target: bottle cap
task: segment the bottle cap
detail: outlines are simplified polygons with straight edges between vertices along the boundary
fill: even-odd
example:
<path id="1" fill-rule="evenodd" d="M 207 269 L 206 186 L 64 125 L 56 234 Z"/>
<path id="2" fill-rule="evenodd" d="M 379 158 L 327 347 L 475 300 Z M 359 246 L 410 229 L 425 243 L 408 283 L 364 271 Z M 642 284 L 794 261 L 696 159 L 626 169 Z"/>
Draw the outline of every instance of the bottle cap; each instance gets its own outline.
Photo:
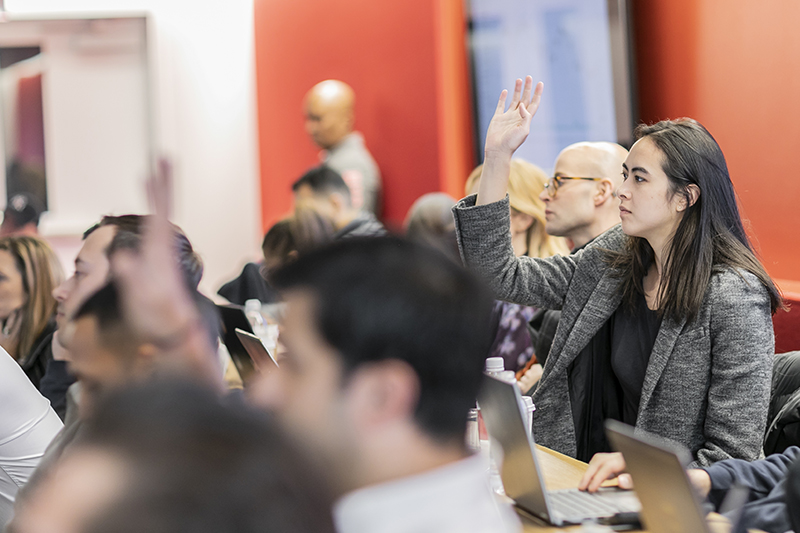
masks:
<path id="1" fill-rule="evenodd" d="M 533 410 L 534 406 L 533 401 L 531 397 L 523 394 L 522 398 L 523 402 L 528 410 Z"/>
<path id="2" fill-rule="evenodd" d="M 490 357 L 486 359 L 485 372 L 500 372 L 504 371 L 504 359 L 501 357 Z"/>
<path id="3" fill-rule="evenodd" d="M 261 312 L 261 302 L 257 299 L 249 299 L 245 301 L 245 312 L 253 312 L 251 311 Z"/>

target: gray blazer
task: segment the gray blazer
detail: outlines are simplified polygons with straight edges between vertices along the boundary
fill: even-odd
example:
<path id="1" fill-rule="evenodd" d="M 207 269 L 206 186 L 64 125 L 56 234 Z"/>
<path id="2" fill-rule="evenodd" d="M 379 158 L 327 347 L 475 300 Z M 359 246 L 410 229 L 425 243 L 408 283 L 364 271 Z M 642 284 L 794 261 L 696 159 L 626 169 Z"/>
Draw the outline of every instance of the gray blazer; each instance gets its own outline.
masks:
<path id="1" fill-rule="evenodd" d="M 727 269 L 713 274 L 699 313 L 694 322 L 663 320 L 648 363 L 635 426 L 689 448 L 695 460 L 693 466 L 704 466 L 728 458 L 757 459 L 761 453 L 770 396 L 774 341 L 769 297 L 765 288 L 752 273 Z M 498 298 L 523 304 L 563 310 L 541 381 L 532 396 L 535 404 L 534 435 L 540 444 L 575 457 L 576 439 L 568 385 L 568 367 L 621 303 L 620 281 L 602 261 L 603 249 L 619 250 L 625 241 L 620 225 L 616 226 L 574 255 L 537 259 L 515 257 L 511 244 L 508 200 L 476 207 L 474 195 L 459 202 L 453 209 L 461 254 L 465 264 L 483 274 L 494 287 Z"/>

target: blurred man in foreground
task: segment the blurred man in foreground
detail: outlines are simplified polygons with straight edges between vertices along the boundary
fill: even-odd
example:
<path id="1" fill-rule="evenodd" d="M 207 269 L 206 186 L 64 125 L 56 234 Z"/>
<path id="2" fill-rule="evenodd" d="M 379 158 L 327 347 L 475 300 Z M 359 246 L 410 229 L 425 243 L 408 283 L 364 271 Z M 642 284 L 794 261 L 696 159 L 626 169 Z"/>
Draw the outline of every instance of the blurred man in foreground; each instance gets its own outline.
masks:
<path id="1" fill-rule="evenodd" d="M 503 532 L 519 530 L 519 523 L 508 505 L 499 503 L 487 487 L 486 466 L 478 455 L 470 457 L 465 447 L 466 416 L 478 392 L 485 355 L 492 338 L 489 319 L 493 302 L 490 294 L 473 276 L 440 253 L 393 237 L 344 241 L 304 255 L 272 276 L 277 288 L 283 291 L 287 307 L 281 338 L 286 350 L 279 371 L 263 375 L 253 392 L 254 400 L 277 414 L 279 421 L 324 462 L 339 499 L 333 509 L 339 533 L 370 531 L 441 531 Z"/>
<path id="2" fill-rule="evenodd" d="M 333 533 L 329 497 L 308 459 L 264 417 L 240 405 L 228 406 L 206 389 L 178 381 L 161 381 L 108 396 L 86 423 L 86 430 L 78 443 L 33 494 L 30 503 L 17 517 L 15 532 L 28 533 L 96 533 L 113 531 L 119 533 Z"/>

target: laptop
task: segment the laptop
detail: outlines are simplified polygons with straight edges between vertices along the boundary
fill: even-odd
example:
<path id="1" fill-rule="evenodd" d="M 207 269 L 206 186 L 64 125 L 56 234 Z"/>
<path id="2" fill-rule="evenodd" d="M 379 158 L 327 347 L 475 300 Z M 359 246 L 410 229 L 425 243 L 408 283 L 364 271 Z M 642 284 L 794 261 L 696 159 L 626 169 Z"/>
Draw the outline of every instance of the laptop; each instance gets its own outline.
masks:
<path id="1" fill-rule="evenodd" d="M 247 352 L 256 370 L 260 372 L 268 372 L 275 368 L 279 367 L 278 362 L 260 338 L 253 334 L 237 328 L 235 332 L 237 336 Z"/>
<path id="2" fill-rule="evenodd" d="M 237 335 L 236 330 L 238 329 L 248 333 L 253 334 L 252 328 L 242 306 L 233 304 L 217 305 L 222 321 L 221 337 L 240 376 L 245 383 L 257 372 L 257 368 L 247 350 Z"/>
<path id="3" fill-rule="evenodd" d="M 521 395 L 517 386 L 486 375 L 478 399 L 485 425 L 490 435 L 503 448 L 503 461 L 500 473 L 506 495 L 513 499 L 518 507 L 557 526 L 579 524 L 587 520 L 614 522 L 623 514 L 629 519 L 632 514 L 638 513 L 641 507 L 634 493 L 614 488 L 602 489 L 594 494 L 573 489 L 547 491 L 532 436 L 526 431 L 520 409 Z"/>
<path id="4" fill-rule="evenodd" d="M 685 449 L 667 444 L 640 431 L 635 434 L 633 427 L 614 420 L 608 420 L 605 425 L 608 438 L 614 448 L 623 454 L 627 470 L 631 476 L 642 507 L 641 514 L 647 530 L 653 533 L 710 533 L 702 503 L 686 473 L 686 468 L 692 459 Z M 735 525 L 730 531 L 736 531 L 736 524 L 741 515 L 741 509 L 749 497 L 749 490 L 740 486 L 735 486 L 728 492 L 719 512 L 727 515 Z"/>

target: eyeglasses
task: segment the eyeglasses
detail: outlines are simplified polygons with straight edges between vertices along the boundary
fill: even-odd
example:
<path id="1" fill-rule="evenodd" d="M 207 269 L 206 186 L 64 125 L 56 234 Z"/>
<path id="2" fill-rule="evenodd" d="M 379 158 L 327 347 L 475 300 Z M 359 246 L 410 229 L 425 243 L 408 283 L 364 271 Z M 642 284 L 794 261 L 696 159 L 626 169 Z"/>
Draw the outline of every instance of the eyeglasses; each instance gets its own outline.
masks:
<path id="1" fill-rule="evenodd" d="M 577 180 L 598 181 L 606 178 L 598 177 L 579 177 L 559 176 L 555 176 L 550 178 L 546 184 L 545 183 L 545 188 L 551 198 L 555 198 L 557 193 L 558 188 L 561 186 L 561 182 L 565 180 Z"/>

